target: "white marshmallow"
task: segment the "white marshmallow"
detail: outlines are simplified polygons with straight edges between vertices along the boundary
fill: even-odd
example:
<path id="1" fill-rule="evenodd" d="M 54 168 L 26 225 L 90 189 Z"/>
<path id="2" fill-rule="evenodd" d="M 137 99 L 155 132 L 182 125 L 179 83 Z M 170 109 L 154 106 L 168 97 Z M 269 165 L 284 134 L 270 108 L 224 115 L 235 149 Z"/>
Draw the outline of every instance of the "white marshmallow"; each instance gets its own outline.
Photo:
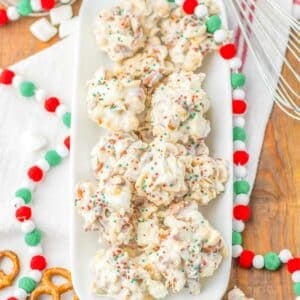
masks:
<path id="1" fill-rule="evenodd" d="M 245 118 L 243 117 L 237 117 L 235 118 L 234 119 L 234 126 L 235 126 L 239 127 L 244 128 L 245 124 Z"/>
<path id="2" fill-rule="evenodd" d="M 253 260 L 252 264 L 254 268 L 259 269 L 265 268 L 264 267 L 264 257 L 261 255 L 255 255 L 253 259 Z"/>
<path id="3" fill-rule="evenodd" d="M 22 223 L 21 224 L 21 231 L 24 233 L 28 233 L 32 232 L 35 228 L 36 227 L 33 221 L 29 220 L 27 220 Z"/>
<path id="4" fill-rule="evenodd" d="M 221 43 L 225 41 L 227 37 L 227 32 L 223 29 L 218 29 L 220 30 L 216 30 L 213 35 L 213 37 L 216 43 Z"/>
<path id="5" fill-rule="evenodd" d="M 77 31 L 78 27 L 78 23 L 79 19 L 78 17 L 73 17 L 72 19 L 61 22 L 60 26 L 59 27 L 59 37 L 62 38 L 66 37 Z"/>
<path id="6" fill-rule="evenodd" d="M 235 258 L 239 257 L 241 254 L 243 250 L 243 247 L 240 245 L 233 245 L 232 248 L 232 257 Z"/>
<path id="7" fill-rule="evenodd" d="M 15 21 L 19 19 L 20 18 L 20 14 L 18 12 L 17 8 L 13 6 L 9 6 L 11 7 L 8 7 L 6 12 L 7 14 L 8 19 L 11 21 Z"/>
<path id="8" fill-rule="evenodd" d="M 245 228 L 245 225 L 243 221 L 234 219 L 233 220 L 232 226 L 234 231 L 239 232 L 243 232 Z"/>
<path id="9" fill-rule="evenodd" d="M 38 12 L 42 11 L 41 0 L 30 0 L 31 7 L 34 12 Z"/>
<path id="10" fill-rule="evenodd" d="M 46 42 L 48 41 L 57 34 L 57 30 L 56 27 L 52 26 L 46 18 L 42 18 L 35 22 L 30 26 L 30 30 L 33 35 L 38 39 L 41 41 Z"/>
<path id="11" fill-rule="evenodd" d="M 240 194 L 236 196 L 235 199 L 235 204 L 246 205 L 248 205 L 250 200 L 249 196 L 245 194 Z"/>
<path id="12" fill-rule="evenodd" d="M 70 5 L 62 5 L 62 6 L 54 8 L 50 10 L 50 16 L 51 22 L 53 25 L 57 25 L 64 21 L 71 19 L 73 15 L 72 6 Z"/>
<path id="13" fill-rule="evenodd" d="M 236 99 L 245 99 L 245 91 L 242 89 L 234 89 L 233 92 L 233 98 Z"/>
<path id="14" fill-rule="evenodd" d="M 234 169 L 234 176 L 237 178 L 244 178 L 246 176 L 247 172 L 246 168 L 243 166 L 235 166 Z"/>
<path id="15" fill-rule="evenodd" d="M 293 258 L 292 254 L 291 253 L 288 249 L 284 249 L 280 251 L 279 256 L 280 259 L 282 263 L 286 263 L 292 258 Z"/>

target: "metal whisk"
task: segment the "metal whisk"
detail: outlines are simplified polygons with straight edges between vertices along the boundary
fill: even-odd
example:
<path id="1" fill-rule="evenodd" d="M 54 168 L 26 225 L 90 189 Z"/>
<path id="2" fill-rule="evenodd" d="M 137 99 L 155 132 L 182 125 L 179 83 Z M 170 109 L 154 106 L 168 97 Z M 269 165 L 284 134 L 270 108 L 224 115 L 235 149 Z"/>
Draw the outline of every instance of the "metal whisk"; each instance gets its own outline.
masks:
<path id="1" fill-rule="evenodd" d="M 259 71 L 267 87 L 273 96 L 274 100 L 281 110 L 291 117 L 300 120 L 300 105 L 299 92 L 300 88 L 299 77 L 300 65 L 299 46 L 300 42 L 299 37 L 300 27 L 300 23 L 283 10 L 280 7 L 274 0 L 265 0 L 261 1 L 251 0 L 228 0 L 229 3 L 236 17 L 240 29 L 249 48 L 252 53 Z M 289 82 L 282 74 L 280 60 L 287 70 L 291 79 Z M 286 44 L 287 56 L 282 46 Z M 287 44 L 287 36 L 289 36 L 289 40 Z M 295 83 L 292 86 L 291 82 Z"/>

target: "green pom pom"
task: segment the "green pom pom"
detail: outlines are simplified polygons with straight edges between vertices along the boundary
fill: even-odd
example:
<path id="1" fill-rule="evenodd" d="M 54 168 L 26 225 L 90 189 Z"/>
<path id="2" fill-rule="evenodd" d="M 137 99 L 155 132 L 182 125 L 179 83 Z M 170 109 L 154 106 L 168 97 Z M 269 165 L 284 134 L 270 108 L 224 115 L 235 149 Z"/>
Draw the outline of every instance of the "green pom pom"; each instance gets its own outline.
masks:
<path id="1" fill-rule="evenodd" d="M 295 296 L 300 296 L 300 282 L 295 282 L 297 283 L 294 283 L 293 287 L 294 293 L 297 295 Z"/>
<path id="2" fill-rule="evenodd" d="M 212 33 L 213 33 L 217 30 L 221 28 L 222 24 L 221 18 L 217 15 L 213 15 L 211 16 L 210 16 L 206 23 L 207 32 Z"/>
<path id="3" fill-rule="evenodd" d="M 57 166 L 61 161 L 62 159 L 60 155 L 54 150 L 50 150 L 45 154 L 45 158 L 47 162 L 48 162 L 51 167 Z"/>
<path id="4" fill-rule="evenodd" d="M 237 194 L 248 194 L 250 190 L 250 186 L 248 182 L 244 180 L 239 180 L 234 182 L 234 193 Z"/>
<path id="5" fill-rule="evenodd" d="M 20 85 L 19 89 L 22 96 L 27 97 L 32 97 L 35 93 L 35 85 L 31 82 L 22 82 Z"/>
<path id="6" fill-rule="evenodd" d="M 232 245 L 241 245 L 243 241 L 241 233 L 234 231 L 232 233 Z"/>
<path id="7" fill-rule="evenodd" d="M 238 127 L 234 127 L 233 130 L 233 140 L 235 141 L 239 140 L 245 142 L 246 140 L 246 133 L 244 129 L 245 128 Z"/>
<path id="8" fill-rule="evenodd" d="M 70 112 L 66 112 L 63 116 L 62 118 L 63 122 L 65 125 L 66 126 L 69 128 L 71 127 L 71 114 Z"/>
<path id="9" fill-rule="evenodd" d="M 173 3 L 176 1 L 174 0 L 168 0 L 168 2 Z"/>
<path id="10" fill-rule="evenodd" d="M 32 13 L 32 8 L 30 2 L 30 0 L 20 0 L 18 3 L 17 9 L 18 9 L 19 14 L 23 16 L 27 16 Z"/>
<path id="11" fill-rule="evenodd" d="M 264 265 L 267 270 L 273 271 L 277 270 L 281 266 L 281 262 L 279 257 L 276 253 L 272 252 L 268 252 L 268 253 L 264 255 Z"/>
<path id="12" fill-rule="evenodd" d="M 25 237 L 25 241 L 27 245 L 31 246 L 35 246 L 39 244 L 41 240 L 42 234 L 40 230 L 36 229 L 35 229 L 31 232 L 26 234 Z"/>
<path id="13" fill-rule="evenodd" d="M 21 188 L 16 191 L 15 196 L 23 199 L 25 203 L 26 204 L 27 204 L 31 201 L 32 197 L 32 194 L 30 190 L 26 188 Z"/>
<path id="14" fill-rule="evenodd" d="M 18 283 L 18 287 L 24 290 L 28 293 L 31 293 L 36 287 L 36 283 L 32 278 L 28 277 L 24 277 L 20 278 L 20 279 Z"/>
<path id="15" fill-rule="evenodd" d="M 232 73 L 231 76 L 231 82 L 232 88 L 236 89 L 237 88 L 244 86 L 246 81 L 245 75 L 241 73 Z"/>

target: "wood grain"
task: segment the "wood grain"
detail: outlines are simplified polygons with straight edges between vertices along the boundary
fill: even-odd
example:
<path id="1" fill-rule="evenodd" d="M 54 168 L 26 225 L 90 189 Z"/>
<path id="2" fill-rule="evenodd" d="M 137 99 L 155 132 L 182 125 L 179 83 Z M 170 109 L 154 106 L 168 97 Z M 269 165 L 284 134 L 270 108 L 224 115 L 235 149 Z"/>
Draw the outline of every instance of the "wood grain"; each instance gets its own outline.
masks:
<path id="1" fill-rule="evenodd" d="M 251 205 L 253 213 L 244 235 L 246 247 L 250 249 L 255 249 L 256 253 L 264 253 L 271 250 L 280 251 L 283 247 L 288 247 L 296 254 L 300 255 L 300 134 L 300 123 L 286 117 L 276 106 L 268 124 L 260 161 L 258 173 L 251 199 Z M 274 272 L 251 270 L 244 270 L 237 267 L 234 261 L 229 288 L 237 284 L 249 295 L 258 300 L 288 300 L 294 298 L 291 279 L 285 268 L 278 272 Z M 29 26 L 36 19 L 30 18 L 24 18 L 19 21 L 0 28 L 0 67 L 6 67 L 43 49 L 55 43 L 56 38 L 48 43 L 41 43 L 34 38 L 29 31 Z M 285 76 L 291 81 L 290 74 L 284 69 Z M 75 4 L 75 12 L 79 9 L 80 1 Z"/>

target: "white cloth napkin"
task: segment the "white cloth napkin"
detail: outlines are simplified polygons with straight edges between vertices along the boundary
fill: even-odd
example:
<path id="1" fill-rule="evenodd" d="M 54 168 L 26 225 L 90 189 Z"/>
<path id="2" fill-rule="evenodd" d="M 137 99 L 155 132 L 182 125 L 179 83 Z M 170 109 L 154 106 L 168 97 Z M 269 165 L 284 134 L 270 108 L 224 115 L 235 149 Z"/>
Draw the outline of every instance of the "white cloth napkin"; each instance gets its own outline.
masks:
<path id="1" fill-rule="evenodd" d="M 43 135 L 49 138 L 49 147 L 54 146 L 63 140 L 67 132 L 62 123 L 55 117 L 44 111 L 41 104 L 22 98 L 14 88 L 1 85 L 0 90 L 0 189 L 1 193 L 0 200 L 0 249 L 13 249 L 20 256 L 22 266 L 21 274 L 25 273 L 28 268 L 29 259 L 23 239 L 19 224 L 14 219 L 11 201 L 15 191 L 26 176 L 27 168 L 41 156 L 43 152 L 32 155 L 27 153 L 21 139 L 22 133 L 31 128 L 35 128 Z M 33 208 L 34 218 L 38 227 L 44 232 L 43 243 L 46 255 L 51 266 L 69 267 L 69 237 L 68 233 L 69 221 L 69 209 L 72 204 L 72 198 L 69 194 L 69 171 L 68 160 L 49 172 L 44 183 L 39 186 L 33 196 Z M 76 37 L 73 36 L 62 41 L 42 52 L 20 62 L 12 67 L 16 72 L 23 75 L 26 79 L 34 81 L 38 87 L 46 89 L 50 95 L 59 97 L 64 103 L 69 104 L 71 99 L 75 60 L 74 51 Z M 258 162 L 266 125 L 273 105 L 272 99 L 259 76 L 250 54 L 247 60 L 244 70 L 247 77 L 247 86 L 246 91 L 249 104 L 246 126 L 248 138 L 248 149 L 251 156 L 251 161 L 248 167 L 248 180 L 252 186 L 255 179 Z M 287 10 L 291 9 L 292 1 L 278 0 Z M 11 289 L 0 291 L 0 300 L 8 295 Z M 231 24 L 231 28 L 235 27 L 234 20 Z"/>

